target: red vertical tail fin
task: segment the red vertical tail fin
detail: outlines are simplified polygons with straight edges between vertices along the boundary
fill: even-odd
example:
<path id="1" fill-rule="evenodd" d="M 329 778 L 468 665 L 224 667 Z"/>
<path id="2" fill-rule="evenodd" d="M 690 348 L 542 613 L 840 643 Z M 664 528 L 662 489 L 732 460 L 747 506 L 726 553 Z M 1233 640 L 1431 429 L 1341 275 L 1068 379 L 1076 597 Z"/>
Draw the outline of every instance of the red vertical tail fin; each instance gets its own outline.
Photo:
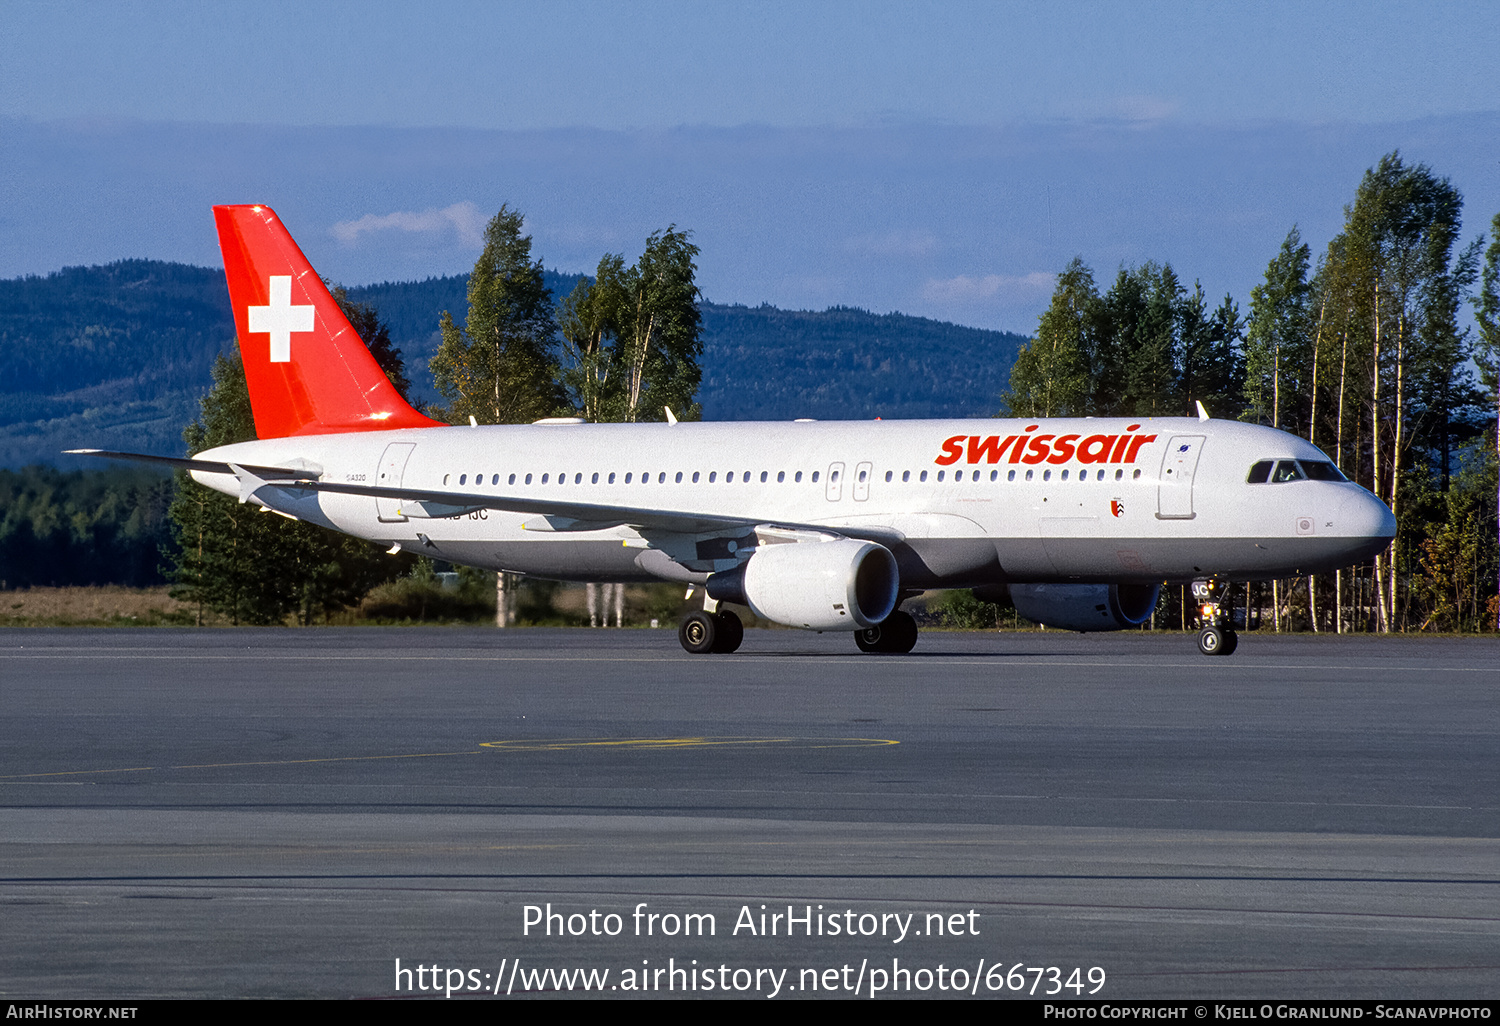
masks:
<path id="1" fill-rule="evenodd" d="M 258 437 L 263 439 L 293 435 L 442 426 L 413 409 L 394 388 L 275 213 L 264 205 L 215 206 L 214 211 Z"/>

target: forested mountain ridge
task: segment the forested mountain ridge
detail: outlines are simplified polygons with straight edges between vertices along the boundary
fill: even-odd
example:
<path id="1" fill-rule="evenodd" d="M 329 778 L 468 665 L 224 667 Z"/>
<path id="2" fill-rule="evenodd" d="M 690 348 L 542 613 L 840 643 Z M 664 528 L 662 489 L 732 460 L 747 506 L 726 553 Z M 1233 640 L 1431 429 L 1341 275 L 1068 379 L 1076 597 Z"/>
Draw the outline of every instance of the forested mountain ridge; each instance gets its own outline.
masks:
<path id="1" fill-rule="evenodd" d="M 60 450 L 84 446 L 170 453 L 181 451 L 181 429 L 197 415 L 197 399 L 209 386 L 213 358 L 232 347 L 234 329 L 221 270 L 156 261 L 126 260 L 103 266 L 68 268 L 52 274 L 0 281 L 0 468 L 42 463 L 76 467 Z M 896 314 L 880 315 L 844 307 L 815 312 L 704 303 L 701 401 L 706 420 L 962 416 L 992 416 L 1023 337 Z M 434 398 L 426 365 L 438 345 L 438 318 L 445 309 L 461 320 L 467 308 L 465 274 L 414 282 L 382 283 L 348 289 L 349 299 L 375 307 L 404 356 L 418 396 Z M 570 293 L 582 276 L 548 272 L 546 278 L 556 300 Z"/>

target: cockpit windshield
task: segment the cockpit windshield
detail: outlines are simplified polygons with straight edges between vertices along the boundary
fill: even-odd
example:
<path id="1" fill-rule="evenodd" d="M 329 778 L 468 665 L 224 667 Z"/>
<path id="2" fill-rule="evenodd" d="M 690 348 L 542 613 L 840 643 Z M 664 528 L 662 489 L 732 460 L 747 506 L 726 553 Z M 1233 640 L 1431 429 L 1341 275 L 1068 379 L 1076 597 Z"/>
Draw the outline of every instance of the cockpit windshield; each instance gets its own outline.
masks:
<path id="1" fill-rule="evenodd" d="M 1326 461 L 1281 459 L 1283 460 L 1262 460 L 1253 464 L 1247 476 L 1247 484 L 1277 484 L 1305 480 L 1346 482 L 1348 480 L 1333 463 Z"/>

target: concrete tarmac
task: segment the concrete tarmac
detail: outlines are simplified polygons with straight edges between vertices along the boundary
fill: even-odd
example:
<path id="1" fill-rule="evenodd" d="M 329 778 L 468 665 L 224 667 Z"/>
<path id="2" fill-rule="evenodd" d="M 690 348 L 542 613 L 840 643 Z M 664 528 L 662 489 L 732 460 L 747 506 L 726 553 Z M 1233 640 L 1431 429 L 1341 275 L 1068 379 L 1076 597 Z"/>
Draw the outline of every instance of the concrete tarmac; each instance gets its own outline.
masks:
<path id="1" fill-rule="evenodd" d="M 1234 657 L 1203 659 L 1188 636 L 925 633 L 911 656 L 861 656 L 848 636 L 753 630 L 735 656 L 688 657 L 668 630 L 297 629 L 293 630 L 8 630 L 0 634 L 0 997 L 12 998 L 345 997 L 583 993 L 585 984 L 612 996 L 1054 996 L 1058 998 L 1497 998 L 1500 985 L 1500 644 L 1492 640 L 1243 636 Z"/>

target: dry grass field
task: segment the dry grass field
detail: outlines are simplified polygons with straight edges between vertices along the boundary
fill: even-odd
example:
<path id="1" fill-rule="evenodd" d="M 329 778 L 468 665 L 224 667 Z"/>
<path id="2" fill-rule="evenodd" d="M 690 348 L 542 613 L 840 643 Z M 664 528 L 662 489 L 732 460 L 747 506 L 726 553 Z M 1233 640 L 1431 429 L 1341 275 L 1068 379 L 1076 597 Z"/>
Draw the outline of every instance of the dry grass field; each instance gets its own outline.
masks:
<path id="1" fill-rule="evenodd" d="M 171 599 L 166 586 L 142 589 L 108 586 L 93 587 L 40 587 L 0 592 L 0 626 L 29 627 L 52 626 L 125 626 L 190 625 L 197 622 L 196 607 Z M 209 611 L 205 616 L 205 623 L 217 622 Z"/>

